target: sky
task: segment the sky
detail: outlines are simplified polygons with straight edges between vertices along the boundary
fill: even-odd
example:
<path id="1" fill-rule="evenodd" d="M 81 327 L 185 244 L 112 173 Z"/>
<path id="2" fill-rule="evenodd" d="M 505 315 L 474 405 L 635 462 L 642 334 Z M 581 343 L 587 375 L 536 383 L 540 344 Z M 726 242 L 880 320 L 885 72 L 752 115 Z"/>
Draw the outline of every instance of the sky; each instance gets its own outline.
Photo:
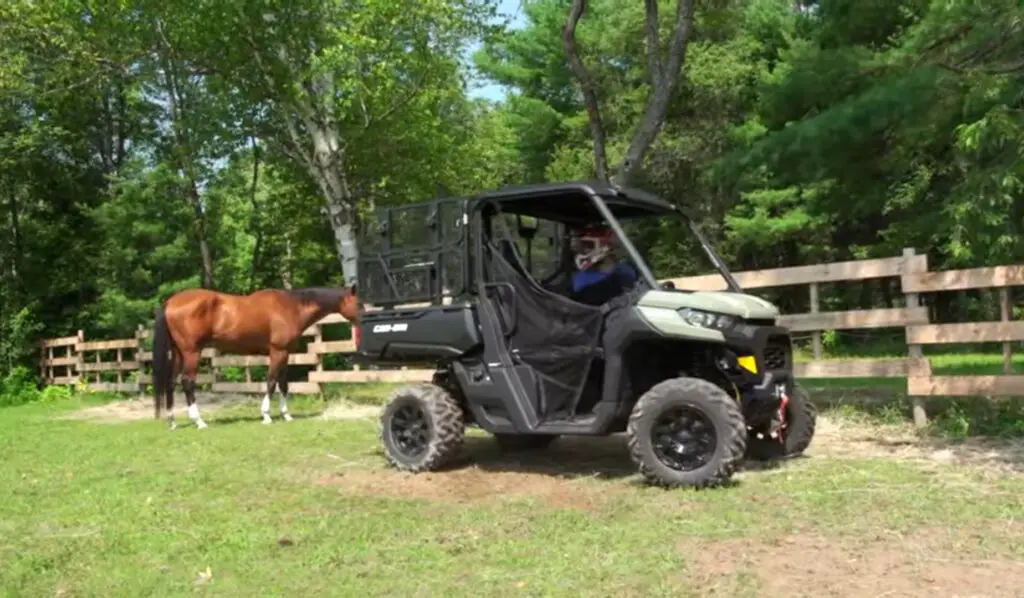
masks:
<path id="1" fill-rule="evenodd" d="M 525 23 L 525 18 L 520 6 L 520 0 L 500 0 L 498 9 L 499 17 L 512 16 L 511 28 L 516 29 L 521 28 Z M 481 82 L 474 88 L 471 87 L 469 94 L 471 98 L 484 98 L 497 101 L 505 99 L 505 91 L 503 87 L 499 85 L 490 83 Z M 480 43 L 476 43 L 467 48 L 466 56 L 468 61 L 470 55 L 480 47 Z"/>

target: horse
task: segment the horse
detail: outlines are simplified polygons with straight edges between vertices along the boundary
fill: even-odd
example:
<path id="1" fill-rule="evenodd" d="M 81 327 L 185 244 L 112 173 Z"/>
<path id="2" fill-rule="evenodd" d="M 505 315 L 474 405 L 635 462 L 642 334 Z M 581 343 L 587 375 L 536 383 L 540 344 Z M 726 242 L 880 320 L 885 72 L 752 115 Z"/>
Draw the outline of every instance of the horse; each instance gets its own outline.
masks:
<path id="1" fill-rule="evenodd" d="M 169 429 L 175 429 L 173 392 L 176 378 L 181 375 L 189 416 L 199 430 L 208 427 L 200 415 L 195 396 L 196 380 L 201 351 L 210 346 L 227 353 L 268 356 L 270 361 L 267 379 L 267 390 L 261 404 L 262 423 L 271 424 L 270 400 L 276 386 L 280 393 L 280 414 L 285 421 L 293 420 L 287 409 L 288 390 L 287 371 L 288 357 L 305 329 L 332 313 L 338 313 L 355 324 L 363 308 L 354 285 L 347 288 L 262 289 L 245 296 L 206 289 L 190 289 L 174 293 L 156 309 L 153 336 L 153 385 L 156 420 L 161 417 L 161 397 L 165 397 Z"/>

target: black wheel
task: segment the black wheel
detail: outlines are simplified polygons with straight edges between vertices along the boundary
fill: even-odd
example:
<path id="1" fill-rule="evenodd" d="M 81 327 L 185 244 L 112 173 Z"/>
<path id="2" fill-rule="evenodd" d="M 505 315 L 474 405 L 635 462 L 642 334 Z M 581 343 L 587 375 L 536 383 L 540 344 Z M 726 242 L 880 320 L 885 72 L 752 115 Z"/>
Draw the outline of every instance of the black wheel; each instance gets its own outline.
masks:
<path id="1" fill-rule="evenodd" d="M 642 396 L 632 410 L 627 429 L 630 456 L 642 475 L 651 484 L 668 487 L 689 486 L 698 488 L 716 486 L 728 480 L 744 457 L 747 436 L 744 418 L 737 402 L 718 386 L 701 379 L 681 377 L 667 380 L 655 385 Z"/>
<path id="2" fill-rule="evenodd" d="M 463 443 L 465 427 L 460 406 L 448 392 L 438 386 L 427 384 L 401 388 L 392 394 L 380 417 L 382 442 L 387 459 L 391 465 L 402 471 L 419 472 L 440 469 L 449 463 L 457 454 Z"/>
<path id="3" fill-rule="evenodd" d="M 776 416 L 769 425 L 750 431 L 747 443 L 747 458 L 758 461 L 787 458 L 800 455 L 806 450 L 812 441 L 816 426 L 817 410 L 803 389 L 796 387 L 782 412 L 782 417 Z M 772 429 L 776 430 L 776 435 L 772 438 Z"/>
<path id="4" fill-rule="evenodd" d="M 558 438 L 558 435 L 546 434 L 493 434 L 497 443 L 502 450 L 511 452 L 516 451 L 537 450 L 545 448 Z"/>

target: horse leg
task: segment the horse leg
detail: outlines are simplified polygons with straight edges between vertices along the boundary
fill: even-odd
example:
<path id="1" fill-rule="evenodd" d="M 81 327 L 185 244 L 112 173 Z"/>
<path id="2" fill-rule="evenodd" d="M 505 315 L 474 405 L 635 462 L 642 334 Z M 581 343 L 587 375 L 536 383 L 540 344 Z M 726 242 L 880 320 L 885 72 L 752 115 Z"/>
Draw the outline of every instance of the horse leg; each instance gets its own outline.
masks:
<path id="1" fill-rule="evenodd" d="M 282 418 L 286 421 L 292 421 L 293 418 L 289 412 L 287 407 L 288 395 L 288 372 L 287 353 L 277 376 L 277 386 L 280 393 L 279 402 L 280 411 Z"/>
<path id="2" fill-rule="evenodd" d="M 272 420 L 269 413 L 271 401 L 270 400 L 276 386 L 282 391 L 281 402 L 286 405 L 287 380 L 282 381 L 281 372 L 286 369 L 288 355 L 287 351 L 283 351 L 271 348 L 269 352 L 269 365 L 267 381 L 267 393 L 263 399 L 261 406 L 261 411 L 264 424 L 271 424 Z M 291 421 L 291 416 L 287 413 L 286 406 L 282 413 L 283 417 L 286 421 Z"/>
<path id="3" fill-rule="evenodd" d="M 168 424 L 169 429 L 174 430 L 176 426 L 173 402 L 173 397 L 174 387 L 183 369 L 183 359 L 180 351 L 173 347 L 171 351 L 172 368 L 172 372 L 166 393 L 165 400 L 165 407 L 167 412 Z"/>
<path id="4" fill-rule="evenodd" d="M 192 419 L 198 429 L 203 429 L 209 426 L 201 418 L 195 396 L 195 389 L 199 363 L 200 359 L 200 349 L 197 348 L 182 352 L 183 358 L 183 369 L 182 386 L 186 396 L 189 417 Z"/>

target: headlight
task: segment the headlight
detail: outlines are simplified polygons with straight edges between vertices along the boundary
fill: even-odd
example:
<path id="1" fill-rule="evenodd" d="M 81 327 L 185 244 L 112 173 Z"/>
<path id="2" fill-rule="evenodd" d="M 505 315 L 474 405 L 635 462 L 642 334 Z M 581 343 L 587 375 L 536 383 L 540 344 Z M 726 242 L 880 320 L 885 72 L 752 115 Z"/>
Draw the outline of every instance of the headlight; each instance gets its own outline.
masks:
<path id="1" fill-rule="evenodd" d="M 683 308 L 678 311 L 684 321 L 693 326 L 723 330 L 731 327 L 735 324 L 736 318 L 732 316 L 703 311 L 690 308 Z"/>

